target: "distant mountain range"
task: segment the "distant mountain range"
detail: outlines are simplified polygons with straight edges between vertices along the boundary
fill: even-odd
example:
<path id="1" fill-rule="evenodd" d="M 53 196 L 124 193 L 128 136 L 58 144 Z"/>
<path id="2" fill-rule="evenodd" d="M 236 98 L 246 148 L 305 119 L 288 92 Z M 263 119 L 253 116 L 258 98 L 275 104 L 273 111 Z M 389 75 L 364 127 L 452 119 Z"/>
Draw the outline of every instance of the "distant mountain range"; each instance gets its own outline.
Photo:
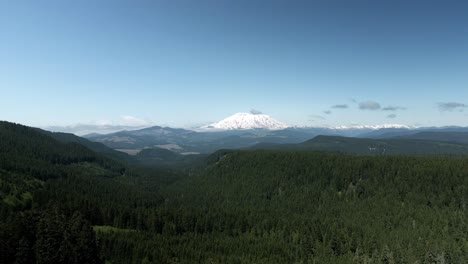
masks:
<path id="1" fill-rule="evenodd" d="M 134 131 L 122 131 L 105 135 L 100 135 L 94 134 L 84 136 L 90 140 L 102 143 L 114 149 L 128 152 L 132 150 L 139 150 L 157 147 L 167 149 L 181 154 L 200 153 L 210 153 L 222 148 L 245 148 L 262 142 L 285 143 L 298 143 L 306 140 L 323 132 L 321 129 L 317 131 L 306 129 L 289 128 L 282 130 L 252 129 L 238 130 L 225 130 L 206 132 L 195 131 L 182 129 L 178 129 L 156 126 Z"/>
<path id="2" fill-rule="evenodd" d="M 153 148 L 160 148 L 184 155 L 203 153 L 211 153 L 219 149 L 235 149 L 250 148 L 261 143 L 278 144 L 296 144 L 304 142 L 320 135 L 376 139 L 408 139 L 468 144 L 468 128 L 462 127 L 448 127 L 414 128 L 395 126 L 376 127 L 316 128 L 307 127 L 303 128 L 291 127 L 277 130 L 261 129 L 240 129 L 200 131 L 156 126 L 133 131 L 124 131 L 103 135 L 94 134 L 85 136 L 89 140 L 102 143 L 111 148 L 131 154 L 135 154 L 144 149 Z"/>
<path id="3" fill-rule="evenodd" d="M 381 139 L 359 138 L 336 136 L 318 136 L 314 138 L 299 144 L 279 144 L 263 143 L 253 146 L 252 149 L 294 150 L 321 151 L 350 153 L 364 155 L 393 155 L 397 154 L 412 155 L 468 155 L 468 145 L 455 142 L 451 142 L 444 140 L 422 139 L 418 136 L 411 138 L 395 138 Z M 465 140 L 468 139 L 468 133 L 464 133 Z"/>
<path id="4" fill-rule="evenodd" d="M 289 128 L 278 130 L 256 129 L 244 129 L 224 130 L 209 132 L 156 126 L 133 131 L 122 131 L 105 135 L 94 134 L 88 135 L 87 139 L 66 133 L 55 133 L 35 128 L 30 129 L 65 144 L 74 144 L 83 146 L 101 155 L 123 162 L 153 166 L 188 168 L 192 164 L 202 162 L 208 155 L 220 150 L 247 149 L 265 149 L 342 152 L 367 155 L 391 155 L 396 154 L 415 155 L 468 155 L 468 128 L 463 127 L 411 128 L 391 127 L 371 129 L 367 127 L 353 128 Z M 7 122 L 0 122 L 0 128 L 15 125 Z"/>
<path id="5" fill-rule="evenodd" d="M 427 140 L 434 141 L 449 142 L 453 143 L 468 144 L 468 132 L 458 131 L 422 131 L 424 132 L 419 132 L 412 134 L 401 135 L 394 138 L 409 139 Z"/>
<path id="6" fill-rule="evenodd" d="M 173 160 L 171 153 L 175 153 L 178 160 L 190 160 L 193 154 L 209 154 L 221 149 L 247 149 L 264 144 L 296 144 L 303 143 L 318 136 L 333 136 L 376 139 L 400 139 L 445 142 L 460 144 L 468 144 L 468 127 L 436 127 L 416 128 L 398 124 L 366 125 L 327 127 L 291 127 L 265 114 L 259 113 L 237 113 L 213 124 L 193 130 L 158 126 L 154 126 L 136 130 L 127 130 L 106 134 L 100 134 L 94 133 L 86 135 L 82 138 L 69 133 L 56 133 L 43 130 L 38 130 L 62 142 L 73 142 L 84 145 L 94 151 L 118 158 L 128 160 L 133 156 L 138 159 L 151 160 L 156 160 L 166 163 Z M 138 155 L 143 150 L 149 150 Z"/>

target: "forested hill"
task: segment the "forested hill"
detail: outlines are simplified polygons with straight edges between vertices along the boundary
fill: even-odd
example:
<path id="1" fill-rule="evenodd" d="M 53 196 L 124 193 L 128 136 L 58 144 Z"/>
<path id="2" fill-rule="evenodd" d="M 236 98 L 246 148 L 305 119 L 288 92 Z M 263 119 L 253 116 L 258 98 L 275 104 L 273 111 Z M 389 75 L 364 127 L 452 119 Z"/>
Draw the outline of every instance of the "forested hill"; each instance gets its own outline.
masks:
<path id="1" fill-rule="evenodd" d="M 56 132 L 51 132 L 40 129 L 36 130 L 51 137 L 62 143 L 76 143 L 86 147 L 91 150 L 97 153 L 110 157 L 117 159 L 126 161 L 131 160 L 130 156 L 126 153 L 114 150 L 101 143 L 88 140 L 82 137 L 77 136 L 73 134 L 68 133 Z"/>
<path id="2" fill-rule="evenodd" d="M 418 137 L 412 138 L 399 138 L 381 139 L 359 138 L 335 136 L 317 136 L 300 144 L 274 144 L 262 143 L 253 147 L 253 149 L 299 150 L 317 151 L 340 152 L 367 155 L 468 155 L 468 145 L 457 142 L 448 142 L 445 140 L 436 140 L 438 139 L 427 140 Z"/>
<path id="3" fill-rule="evenodd" d="M 99 191 L 114 191 L 121 190 L 124 195 L 129 195 L 128 188 L 119 188 L 112 178 L 119 177 L 126 174 L 126 166 L 113 159 L 108 158 L 94 152 L 81 144 L 64 140 L 58 141 L 44 131 L 8 122 L 0 122 L 0 257 L 2 263 L 100 263 L 95 236 L 90 223 L 93 219 L 90 213 L 96 205 L 83 206 L 86 199 L 90 201 L 91 196 L 85 198 L 86 194 L 94 190 L 96 198 L 102 199 L 94 188 L 100 188 Z M 116 204 L 120 201 L 112 197 Z M 68 202 L 60 202 L 59 197 L 63 200 Z"/>
<path id="4" fill-rule="evenodd" d="M 427 140 L 446 142 L 451 142 L 463 144 L 468 144 L 468 132 L 452 131 L 422 131 L 424 132 L 413 133 L 409 135 L 405 135 L 394 137 L 396 138 Z"/>
<path id="5" fill-rule="evenodd" d="M 48 135 L 40 132 L 36 129 L 21 125 L 7 122 L 0 122 L 0 169 L 11 172 L 25 174 L 40 179 L 54 178 L 64 176 L 73 164 L 83 163 L 87 162 L 96 164 L 114 174 L 121 174 L 125 168 L 118 162 L 97 154 L 86 147 L 80 144 L 73 142 L 60 142 Z"/>
<path id="6" fill-rule="evenodd" d="M 60 140 L 36 129 L 2 121 L 0 125 L 0 258 L 2 263 L 269 263 L 465 263 L 468 258 L 468 214 L 466 208 L 468 197 L 468 159 L 464 156 L 354 155 L 304 150 L 221 150 L 208 157 L 197 170 L 188 170 L 188 174 L 172 171 L 130 167 L 96 152 L 70 139 Z M 161 153 L 149 150 L 142 153 L 148 160 L 159 159 Z M 332 138 L 332 143 L 340 138 Z"/>
<path id="7" fill-rule="evenodd" d="M 354 156 L 342 154 L 284 151 L 238 151 L 219 153 L 200 176 L 190 178 L 170 188 L 168 194 L 172 201 L 166 207 L 199 215 L 193 222 L 174 219 L 175 229 L 198 242 L 193 244 L 206 257 L 211 256 L 215 263 L 441 263 L 464 263 L 468 258 L 467 242 L 468 230 L 466 203 L 468 198 L 468 159 L 452 157 L 370 156 Z M 217 241 L 212 243 L 209 237 Z"/>

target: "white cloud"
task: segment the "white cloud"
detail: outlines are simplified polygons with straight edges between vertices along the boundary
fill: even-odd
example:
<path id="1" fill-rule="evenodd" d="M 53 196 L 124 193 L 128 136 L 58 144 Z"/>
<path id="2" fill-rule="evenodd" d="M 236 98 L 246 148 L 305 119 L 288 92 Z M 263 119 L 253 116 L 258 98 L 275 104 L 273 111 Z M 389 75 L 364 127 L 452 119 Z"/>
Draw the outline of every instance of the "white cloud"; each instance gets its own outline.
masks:
<path id="1" fill-rule="evenodd" d="M 108 126 L 113 125 L 113 122 L 110 120 L 98 120 L 94 122 L 96 125 L 101 126 Z"/>
<path id="2" fill-rule="evenodd" d="M 149 124 L 149 122 L 139 118 L 129 115 L 123 115 L 119 118 L 121 118 L 119 125 L 128 126 L 145 126 Z"/>
<path id="3" fill-rule="evenodd" d="M 43 127 L 44 129 L 56 132 L 62 132 L 73 133 L 79 135 L 83 135 L 93 133 L 99 133 L 104 134 L 111 133 L 124 130 L 134 130 L 143 128 L 151 126 L 153 123 L 130 115 L 122 115 L 119 119 L 114 121 L 112 120 L 104 119 L 82 123 L 66 126 L 49 126 Z"/>
<path id="4" fill-rule="evenodd" d="M 80 136 L 93 133 L 106 134 L 120 131 L 125 130 L 135 130 L 143 127 L 130 126 L 116 125 L 107 125 L 87 124 L 74 124 L 76 125 L 64 126 L 45 126 L 41 128 L 49 131 L 58 132 L 72 133 Z"/>

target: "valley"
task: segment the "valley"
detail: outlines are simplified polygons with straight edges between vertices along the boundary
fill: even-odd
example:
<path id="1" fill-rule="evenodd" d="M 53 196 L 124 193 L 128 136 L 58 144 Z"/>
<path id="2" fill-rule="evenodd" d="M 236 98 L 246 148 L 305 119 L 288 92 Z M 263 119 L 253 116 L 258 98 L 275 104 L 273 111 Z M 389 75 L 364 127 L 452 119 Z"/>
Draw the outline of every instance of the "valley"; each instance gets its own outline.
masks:
<path id="1" fill-rule="evenodd" d="M 418 155 L 463 155 L 468 153 L 467 143 L 468 129 L 463 127 L 431 127 L 411 128 L 406 126 L 396 125 L 341 127 L 334 128 L 316 127 L 283 127 L 269 126 L 273 121 L 266 119 L 255 120 L 256 115 L 244 113 L 239 113 L 218 122 L 225 125 L 224 129 L 216 129 L 208 128 L 193 130 L 157 126 L 131 131 L 124 131 L 100 135 L 96 134 L 83 136 L 91 141 L 104 144 L 108 147 L 130 155 L 136 159 L 144 157 L 146 163 L 152 159 L 157 164 L 173 161 L 173 165 L 180 161 L 193 160 L 197 159 L 196 155 L 206 156 L 220 149 L 267 149 L 320 151 L 341 152 L 365 155 L 407 154 Z M 253 126 L 252 120 L 258 121 Z M 150 156 L 146 154 L 150 152 L 154 153 Z M 250 119 L 246 118 L 250 115 Z"/>
<path id="2" fill-rule="evenodd" d="M 181 155 L 173 143 L 166 142 L 168 133 L 159 133 L 160 147 L 146 148 L 135 155 L 128 155 L 105 146 L 70 134 L 54 133 L 6 122 L 0 122 L 1 221 L 0 226 L 1 256 L 5 263 L 19 262 L 19 254 L 25 262 L 50 263 L 136 263 L 350 263 L 387 263 L 445 261 L 458 264 L 468 257 L 466 249 L 466 198 L 468 182 L 467 145 L 442 140 L 445 134 L 415 134 L 416 139 L 401 137 L 389 139 L 372 139 L 335 136 L 318 136 L 300 143 L 259 143 L 248 148 L 219 150 L 209 154 Z M 68 246 L 58 251 L 46 251 L 55 245 Z M 44 233 L 45 225 L 57 231 Z"/>

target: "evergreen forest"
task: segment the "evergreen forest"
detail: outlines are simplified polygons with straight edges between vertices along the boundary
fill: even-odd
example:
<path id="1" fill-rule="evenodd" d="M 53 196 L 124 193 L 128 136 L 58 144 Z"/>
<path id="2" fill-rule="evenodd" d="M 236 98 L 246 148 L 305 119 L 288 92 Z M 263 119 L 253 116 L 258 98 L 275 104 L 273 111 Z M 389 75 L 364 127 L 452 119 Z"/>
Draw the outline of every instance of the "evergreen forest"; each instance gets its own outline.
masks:
<path id="1" fill-rule="evenodd" d="M 468 158 L 465 154 L 437 155 L 412 154 L 362 155 L 329 151 L 323 152 L 304 149 L 274 149 L 220 150 L 208 156 L 183 162 L 183 167 L 169 161 L 163 166 L 151 165 L 151 156 L 162 155 L 149 150 L 141 154 L 146 159 L 141 162 L 106 147 L 69 134 L 58 134 L 7 122 L 0 122 L 0 263 L 303 263 L 468 263 Z"/>

